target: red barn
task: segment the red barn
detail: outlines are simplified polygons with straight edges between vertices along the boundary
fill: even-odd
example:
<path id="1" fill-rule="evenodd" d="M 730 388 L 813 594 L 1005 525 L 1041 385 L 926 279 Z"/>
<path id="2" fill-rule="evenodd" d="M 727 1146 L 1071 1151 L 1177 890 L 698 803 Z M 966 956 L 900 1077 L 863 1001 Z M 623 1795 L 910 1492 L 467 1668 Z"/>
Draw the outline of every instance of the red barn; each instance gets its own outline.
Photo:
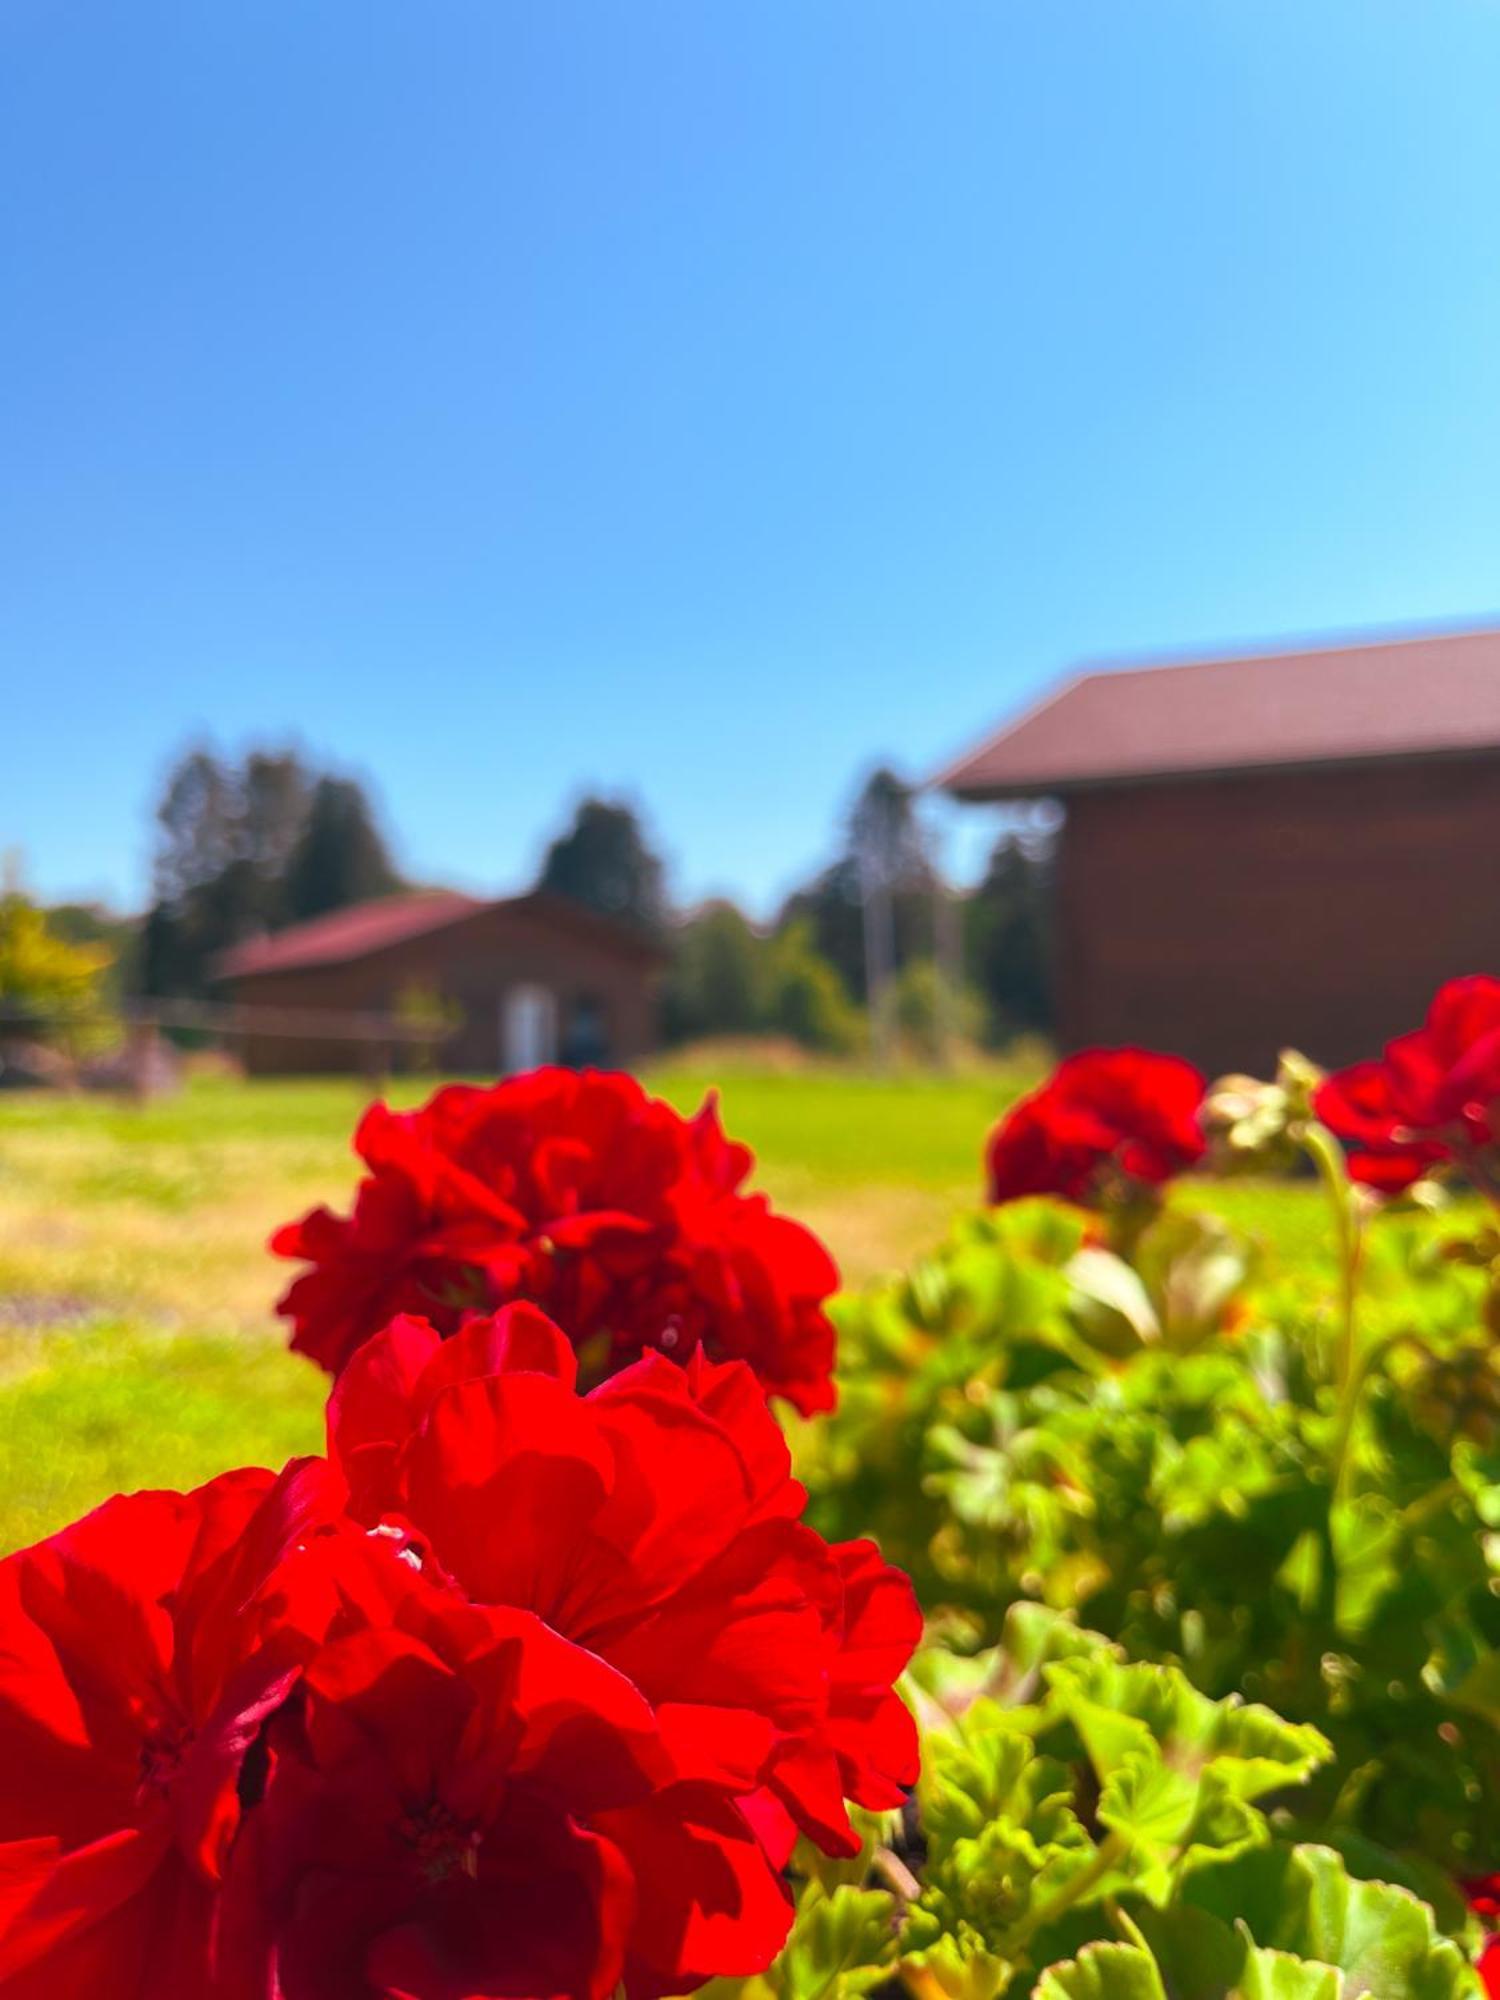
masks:
<path id="1" fill-rule="evenodd" d="M 512 1072 L 550 1061 L 627 1066 L 651 1050 L 655 1036 L 655 988 L 666 956 L 662 945 L 639 929 L 545 892 L 486 902 L 445 890 L 390 896 L 338 911 L 241 944 L 220 956 L 215 976 L 233 1001 L 254 1010 L 242 1043 L 247 1067 L 255 1074 L 358 1070 L 370 1050 L 343 1030 L 358 1019 L 399 1017 L 415 1004 L 448 1017 L 449 1027 L 432 1038 L 442 1068 L 480 1073 Z M 329 1015 L 330 1031 L 318 1033 L 318 1014 Z"/>
<path id="2" fill-rule="evenodd" d="M 936 782 L 959 800 L 1058 800 L 1064 809 L 1059 848 L 1056 969 L 1060 1040 L 1067 1047 L 1134 1041 L 1186 1054 L 1209 1071 L 1266 1071 L 1289 1043 L 1327 1064 L 1359 1059 L 1419 1019 L 1436 985 L 1456 973 L 1500 970 L 1500 631 L 1476 631 L 1295 652 L 1083 673 L 950 767 Z"/>

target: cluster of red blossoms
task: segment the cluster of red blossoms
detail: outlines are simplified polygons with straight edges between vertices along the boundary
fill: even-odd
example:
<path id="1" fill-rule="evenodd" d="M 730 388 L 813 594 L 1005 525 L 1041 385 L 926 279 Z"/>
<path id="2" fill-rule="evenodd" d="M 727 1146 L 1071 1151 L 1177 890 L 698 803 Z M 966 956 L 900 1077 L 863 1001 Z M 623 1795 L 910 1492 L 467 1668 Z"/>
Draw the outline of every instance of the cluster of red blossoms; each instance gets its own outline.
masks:
<path id="1" fill-rule="evenodd" d="M 889 1809 L 915 1777 L 915 1730 L 893 1687 L 919 1634 L 912 1589 L 865 1541 L 830 1547 L 806 1526 L 781 1433 L 745 1365 L 647 1355 L 586 1395 L 577 1390 L 574 1345 L 535 1307 L 516 1304 L 445 1339 L 428 1320 L 400 1317 L 358 1350 L 330 1396 L 327 1458 L 223 1476 L 193 1493 L 126 1496 L 0 1567 L 0 1987 L 9 2000 L 149 1993 L 153 2000 L 608 2000 L 649 2000 L 766 1967 L 784 1940 L 791 1909 L 781 1872 L 799 1830 L 832 1854 L 857 1852 L 845 1801 Z"/>
<path id="2" fill-rule="evenodd" d="M 1195 1164 L 1206 1150 L 1199 1119 L 1206 1086 L 1204 1077 L 1184 1059 L 1131 1047 L 1088 1050 L 1063 1059 L 1042 1087 L 1014 1105 L 991 1133 L 986 1150 L 988 1200 L 998 1204 L 1033 1195 L 1053 1195 L 1087 1207 L 1128 1206 Z"/>
<path id="3" fill-rule="evenodd" d="M 1390 1041 L 1380 1059 L 1355 1064 L 1328 1077 L 1315 1096 L 1318 1117 L 1346 1144 L 1350 1177 L 1385 1192 L 1399 1192 L 1439 1168 L 1452 1165 L 1493 1198 L 1500 1199 L 1500 979 L 1483 974 L 1451 980 L 1437 992 L 1422 1027 Z"/>
<path id="4" fill-rule="evenodd" d="M 539 1304 L 569 1331 L 589 1383 L 653 1349 L 683 1360 L 700 1348 L 715 1360 L 746 1360 L 768 1394 L 783 1397 L 804 1415 L 832 1407 L 835 1336 L 824 1305 L 838 1283 L 834 1263 L 814 1235 L 741 1189 L 754 1161 L 748 1149 L 726 1139 L 712 1099 L 689 1121 L 621 1074 L 548 1068 L 486 1088 L 451 1085 L 411 1114 L 372 1107 L 357 1130 L 355 1145 L 368 1170 L 348 1217 L 318 1208 L 271 1239 L 274 1252 L 310 1263 L 279 1305 L 294 1326 L 292 1345 L 337 1375 L 356 1351 L 398 1313 L 419 1313 L 448 1335 L 474 1315 L 520 1299 Z"/>

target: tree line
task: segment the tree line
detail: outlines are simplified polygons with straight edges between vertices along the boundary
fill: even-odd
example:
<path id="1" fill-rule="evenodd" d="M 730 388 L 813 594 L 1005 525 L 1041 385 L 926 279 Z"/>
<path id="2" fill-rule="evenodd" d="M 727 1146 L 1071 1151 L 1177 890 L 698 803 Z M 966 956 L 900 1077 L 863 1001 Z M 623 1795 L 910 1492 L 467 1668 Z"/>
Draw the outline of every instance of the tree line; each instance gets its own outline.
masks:
<path id="1" fill-rule="evenodd" d="M 664 1037 L 670 1041 L 777 1034 L 829 1052 L 853 1051 L 864 1040 L 870 1018 L 883 1012 L 888 1035 L 918 1049 L 935 1048 L 942 1030 L 992 1045 L 1052 1029 L 1051 936 L 1054 865 L 1050 830 L 1009 830 L 997 840 L 979 886 L 961 895 L 942 879 L 918 810 L 916 789 L 889 768 L 870 774 L 847 813 L 833 861 L 788 897 L 770 925 L 758 925 L 732 900 L 721 898 L 675 913 L 667 893 L 665 869 L 629 804 L 588 798 L 578 808 L 571 828 L 546 850 L 537 885 L 666 934 L 673 950 L 662 998 Z"/>
<path id="2" fill-rule="evenodd" d="M 828 1050 L 850 1050 L 864 1039 L 868 1024 L 918 1053 L 932 1053 L 953 1036 L 998 1047 L 1025 1033 L 1048 1033 L 1053 1023 L 1051 970 L 1052 838 L 1043 832 L 1007 832 L 997 840 L 979 886 L 960 893 L 943 879 L 918 812 L 916 789 L 886 767 L 867 778 L 844 822 L 835 859 L 786 899 L 771 926 L 759 929 L 730 901 L 711 902 L 682 919 L 666 991 L 664 1028 L 671 1037 L 773 1032 Z"/>
<path id="3" fill-rule="evenodd" d="M 979 886 L 960 894 L 943 881 L 923 824 L 915 788 L 887 767 L 865 780 L 839 830 L 835 855 L 762 925 L 723 897 L 684 911 L 673 904 L 665 868 L 633 806 L 621 800 L 586 797 L 544 853 L 534 886 L 660 933 L 672 949 L 662 996 L 662 1030 L 667 1040 L 775 1034 L 830 1052 L 854 1051 L 870 1032 L 919 1047 L 951 1034 L 993 1045 L 1052 1027 L 1050 963 L 1053 856 L 1048 833 L 1022 829 L 998 838 Z M 299 751 L 256 748 L 236 758 L 195 745 L 170 770 L 156 808 L 151 905 L 136 924 L 83 905 L 58 906 L 49 917 L 59 938 L 111 947 L 117 993 L 196 998 L 212 993 L 218 954 L 251 936 L 414 886 L 397 866 L 371 801 L 358 779 L 314 766 Z"/>

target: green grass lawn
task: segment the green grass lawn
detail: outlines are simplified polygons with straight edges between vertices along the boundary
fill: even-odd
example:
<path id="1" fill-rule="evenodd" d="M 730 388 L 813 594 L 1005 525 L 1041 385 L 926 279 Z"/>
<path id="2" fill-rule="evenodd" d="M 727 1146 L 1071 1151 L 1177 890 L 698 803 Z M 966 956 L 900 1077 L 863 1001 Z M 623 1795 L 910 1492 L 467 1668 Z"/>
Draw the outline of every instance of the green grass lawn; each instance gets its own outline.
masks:
<path id="1" fill-rule="evenodd" d="M 348 1141 L 366 1094 L 352 1082 L 240 1083 L 200 1078 L 176 1096 L 144 1107 L 42 1095 L 0 1096 L 0 1550 L 36 1538 L 119 1488 L 196 1482 L 232 1464 L 270 1463 L 319 1446 L 326 1378 L 284 1347 L 273 1303 L 291 1273 L 263 1249 L 270 1229 L 322 1198 L 344 1206 L 356 1176 Z M 718 1077 L 726 1127 L 757 1149 L 759 1185 L 830 1242 L 851 1285 L 899 1266 L 941 1233 L 951 1212 L 977 1200 L 982 1136 L 999 1109 L 1030 1079 L 1002 1071 L 880 1079 L 833 1070 L 776 1072 L 731 1068 Z M 1316 1197 L 1309 1188 L 1218 1188 L 1215 1204 L 1310 1251 L 1322 1238 Z M 683 1068 L 661 1068 L 647 1082 L 684 1110 L 694 1108 L 715 1078 Z"/>

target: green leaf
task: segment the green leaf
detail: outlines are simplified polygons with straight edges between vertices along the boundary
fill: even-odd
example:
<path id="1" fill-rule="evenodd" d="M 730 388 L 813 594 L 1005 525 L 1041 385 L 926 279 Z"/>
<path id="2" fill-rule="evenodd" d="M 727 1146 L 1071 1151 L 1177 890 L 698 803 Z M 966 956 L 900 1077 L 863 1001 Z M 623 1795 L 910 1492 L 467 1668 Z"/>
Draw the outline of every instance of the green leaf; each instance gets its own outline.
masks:
<path id="1" fill-rule="evenodd" d="M 1238 1990 L 1243 2000 L 1340 2000 L 1341 1980 L 1337 1968 L 1298 1958 L 1272 1949 L 1253 1947 L 1247 1951 Z"/>
<path id="2" fill-rule="evenodd" d="M 961 1934 L 945 1936 L 928 1948 L 902 1959 L 903 1969 L 916 1976 L 906 1982 L 929 2000 L 996 2000 L 1008 1989 L 1017 1969 L 1012 1961 L 988 1950 L 976 1934 L 966 1928 Z"/>
<path id="3" fill-rule="evenodd" d="M 1185 1841 L 1199 1809 L 1199 1788 L 1195 1779 L 1166 1767 L 1154 1745 L 1147 1750 L 1127 1754 L 1104 1781 L 1097 1810 L 1098 1821 L 1137 1847 L 1175 1849 Z"/>
<path id="4" fill-rule="evenodd" d="M 1074 1289 L 1076 1315 L 1087 1336 L 1111 1353 L 1128 1354 L 1134 1347 L 1154 1345 L 1161 1340 L 1161 1326 L 1146 1287 L 1134 1269 L 1110 1252 L 1091 1246 L 1079 1250 L 1066 1265 L 1066 1274 Z"/>
<path id="5" fill-rule="evenodd" d="M 1312 1726 L 1287 1723 L 1267 1708 L 1230 1697 L 1215 1702 L 1191 1686 L 1179 1669 L 1097 1656 L 1056 1662 L 1046 1673 L 1060 1706 L 1076 1726 L 1101 1779 L 1155 1743 L 1166 1766 L 1194 1780 L 1210 1772 L 1221 1791 L 1246 1801 L 1304 1781 L 1333 1754 L 1327 1740 Z"/>
<path id="6" fill-rule="evenodd" d="M 1475 2000 L 1478 1982 L 1455 1944 L 1434 1937 L 1430 1911 L 1388 1884 L 1352 1883 L 1326 1851 L 1284 1849 L 1264 1852 L 1240 1870 L 1215 1867 L 1194 1880 L 1195 1889 L 1210 1883 L 1221 1908 L 1217 1914 L 1186 1902 L 1167 1909 L 1115 1910 L 1116 1923 L 1132 1941 L 1087 1944 L 1073 1960 L 1051 1966 L 1035 1987 L 1036 2000 L 1363 2000 Z M 1253 1921 L 1231 1912 L 1246 1891 L 1257 1907 Z M 1292 1892 L 1288 1908 L 1274 1908 L 1276 1885 Z"/>
<path id="7" fill-rule="evenodd" d="M 1085 1946 L 1076 1959 L 1048 1967 L 1035 1987 L 1036 2000 L 1169 2000 L 1155 1960 L 1150 1952 L 1132 1944 L 1102 1943 Z"/>
<path id="8" fill-rule="evenodd" d="M 1256 1943 L 1339 1968 L 1345 2000 L 1369 1993 L 1377 2000 L 1451 2000 L 1477 1992 L 1476 1978 L 1456 1943 L 1438 1936 L 1430 1909 L 1407 1891 L 1389 1884 L 1351 1879 L 1339 1857 L 1330 1849 L 1305 1844 L 1296 1848 L 1266 1847 L 1190 1873 L 1183 1885 L 1182 1898 L 1227 1922 L 1240 1922 Z"/>
<path id="9" fill-rule="evenodd" d="M 1145 1230 L 1133 1260 L 1154 1306 L 1166 1345 L 1182 1353 L 1207 1339 L 1219 1330 L 1227 1308 L 1246 1283 L 1252 1263 L 1251 1246 L 1220 1218 L 1208 1212 L 1168 1208 Z"/>
<path id="10" fill-rule="evenodd" d="M 896 1955 L 894 1898 L 880 1891 L 843 1886 L 830 1893 L 814 1882 L 803 1895 L 790 1936 L 769 1976 L 774 1990 L 786 2000 L 854 2000 L 888 1979 Z"/>

